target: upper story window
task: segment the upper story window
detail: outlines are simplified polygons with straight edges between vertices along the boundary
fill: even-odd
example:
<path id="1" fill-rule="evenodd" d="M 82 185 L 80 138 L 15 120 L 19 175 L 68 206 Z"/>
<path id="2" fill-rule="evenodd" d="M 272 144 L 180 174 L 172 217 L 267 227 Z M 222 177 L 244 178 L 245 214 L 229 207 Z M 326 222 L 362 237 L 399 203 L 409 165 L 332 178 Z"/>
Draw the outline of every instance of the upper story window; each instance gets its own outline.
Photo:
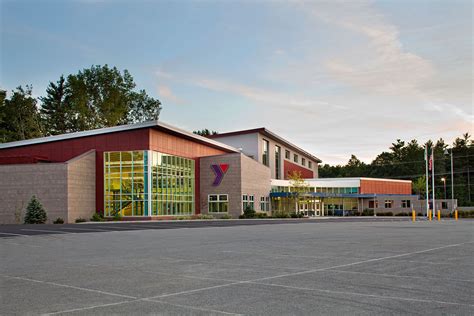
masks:
<path id="1" fill-rule="evenodd" d="M 302 158 L 301 163 L 303 166 L 306 166 L 306 162 L 305 158 Z"/>
<path id="2" fill-rule="evenodd" d="M 262 148 L 262 163 L 267 166 L 269 165 L 269 143 L 267 140 L 263 139 Z"/>
<path id="3" fill-rule="evenodd" d="M 308 161 L 308 168 L 310 168 L 311 170 L 312 166 L 312 162 L 310 161 Z"/>
<path id="4" fill-rule="evenodd" d="M 294 162 L 298 163 L 299 158 L 297 154 L 294 154 L 293 158 Z"/>
<path id="5" fill-rule="evenodd" d="M 281 163 L 281 147 L 277 145 L 275 145 L 275 177 L 276 179 L 280 179 Z"/>
<path id="6" fill-rule="evenodd" d="M 289 160 L 291 159 L 290 156 L 290 151 L 289 150 L 285 150 L 285 158 Z"/>

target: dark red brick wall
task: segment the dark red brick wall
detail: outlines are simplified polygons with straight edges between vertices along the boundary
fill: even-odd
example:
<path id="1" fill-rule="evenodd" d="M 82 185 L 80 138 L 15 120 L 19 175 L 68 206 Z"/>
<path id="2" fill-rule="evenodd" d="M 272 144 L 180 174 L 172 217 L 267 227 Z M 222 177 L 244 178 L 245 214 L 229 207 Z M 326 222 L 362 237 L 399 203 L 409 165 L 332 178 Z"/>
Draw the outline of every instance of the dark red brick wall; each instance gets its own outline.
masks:
<path id="1" fill-rule="evenodd" d="M 290 162 L 286 160 L 284 160 L 284 179 L 288 179 L 288 174 L 294 171 L 298 171 L 301 172 L 302 178 L 314 178 L 314 174 L 313 171 L 305 168 L 296 164 Z"/>

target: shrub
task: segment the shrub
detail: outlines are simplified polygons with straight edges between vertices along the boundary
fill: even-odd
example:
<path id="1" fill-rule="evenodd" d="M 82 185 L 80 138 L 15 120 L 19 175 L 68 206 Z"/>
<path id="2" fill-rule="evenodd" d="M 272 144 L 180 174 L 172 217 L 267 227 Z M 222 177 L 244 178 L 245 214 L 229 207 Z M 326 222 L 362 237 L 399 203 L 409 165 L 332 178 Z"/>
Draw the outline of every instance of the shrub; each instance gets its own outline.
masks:
<path id="1" fill-rule="evenodd" d="M 228 214 L 225 214 L 221 216 L 220 219 L 232 219 L 232 216 Z"/>
<path id="2" fill-rule="evenodd" d="M 121 221 L 123 218 L 121 213 L 119 212 L 121 211 L 118 211 L 114 214 L 113 221 Z"/>
<path id="3" fill-rule="evenodd" d="M 64 224 L 64 220 L 62 218 L 58 217 L 54 222 L 53 220 L 53 224 Z"/>
<path id="4" fill-rule="evenodd" d="M 26 215 L 25 213 L 24 223 L 27 224 L 43 224 L 47 221 L 47 216 L 46 211 L 38 199 L 33 195 L 26 209 Z"/>
<path id="5" fill-rule="evenodd" d="M 179 220 L 191 220 L 194 218 L 191 216 L 180 216 L 175 219 Z"/>
<path id="6" fill-rule="evenodd" d="M 364 209 L 361 215 L 362 216 L 374 216 L 374 210 L 372 209 Z"/>
<path id="7" fill-rule="evenodd" d="M 252 207 L 248 206 L 247 206 L 243 212 L 243 217 L 241 218 L 255 218 L 256 216 L 256 212 Z"/>
<path id="8" fill-rule="evenodd" d="M 411 215 L 405 212 L 399 212 L 401 213 L 397 213 L 396 216 L 408 216 Z"/>
<path id="9" fill-rule="evenodd" d="M 420 217 L 425 216 L 421 213 L 417 213 L 417 216 Z"/>
<path id="10" fill-rule="evenodd" d="M 76 219 L 75 222 L 76 223 L 80 223 L 87 222 L 87 220 L 83 218 L 80 217 Z"/>
<path id="11" fill-rule="evenodd" d="M 213 215 L 207 214 L 199 214 L 194 218 L 197 219 L 215 219 Z"/>
<path id="12" fill-rule="evenodd" d="M 259 212 L 260 213 L 256 213 L 256 218 L 266 218 L 268 217 L 267 213 Z"/>
<path id="13" fill-rule="evenodd" d="M 290 217 L 289 213 L 282 211 L 276 211 L 272 213 L 272 217 L 275 218 L 288 218 Z"/>
<path id="14" fill-rule="evenodd" d="M 105 220 L 102 214 L 98 213 L 94 213 L 90 219 L 90 221 L 96 222 L 100 222 L 105 221 Z"/>

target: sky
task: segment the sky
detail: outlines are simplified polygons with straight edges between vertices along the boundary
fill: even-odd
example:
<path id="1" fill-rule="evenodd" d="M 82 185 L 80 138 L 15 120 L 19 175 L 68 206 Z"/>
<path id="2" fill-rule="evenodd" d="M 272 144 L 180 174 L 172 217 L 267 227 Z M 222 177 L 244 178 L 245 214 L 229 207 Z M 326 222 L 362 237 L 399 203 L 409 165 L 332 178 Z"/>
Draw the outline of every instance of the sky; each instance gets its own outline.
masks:
<path id="1" fill-rule="evenodd" d="M 0 0 L 0 88 L 9 91 L 20 85 L 32 84 L 34 96 L 43 96 L 49 82 L 93 65 L 110 65 L 129 70 L 138 87 L 164 104 L 159 120 L 191 131 L 206 128 L 220 132 L 260 127 L 265 127 L 303 148 L 330 164 L 345 164 L 352 154 L 368 163 L 398 139 L 423 141 L 441 138 L 450 143 L 464 132 L 473 133 L 473 0 L 311 1 L 204 1 L 20 0 Z"/>

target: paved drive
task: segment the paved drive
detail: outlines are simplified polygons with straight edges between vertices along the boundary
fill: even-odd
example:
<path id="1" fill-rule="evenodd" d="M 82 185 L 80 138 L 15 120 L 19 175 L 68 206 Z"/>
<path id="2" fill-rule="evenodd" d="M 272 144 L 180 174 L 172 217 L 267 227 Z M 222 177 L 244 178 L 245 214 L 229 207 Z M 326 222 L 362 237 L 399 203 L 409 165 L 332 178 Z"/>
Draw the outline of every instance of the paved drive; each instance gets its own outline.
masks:
<path id="1" fill-rule="evenodd" d="M 134 314 L 225 315 L 248 314 L 255 315 L 374 314 L 415 314 L 434 315 L 449 314 L 474 315 L 474 221 L 410 222 L 406 220 L 379 221 L 360 220 L 280 221 L 235 221 L 240 225 L 230 224 L 226 221 L 159 223 L 109 223 L 73 225 L 0 226 L 0 284 L 0 315 L 48 314 L 73 315 Z"/>

